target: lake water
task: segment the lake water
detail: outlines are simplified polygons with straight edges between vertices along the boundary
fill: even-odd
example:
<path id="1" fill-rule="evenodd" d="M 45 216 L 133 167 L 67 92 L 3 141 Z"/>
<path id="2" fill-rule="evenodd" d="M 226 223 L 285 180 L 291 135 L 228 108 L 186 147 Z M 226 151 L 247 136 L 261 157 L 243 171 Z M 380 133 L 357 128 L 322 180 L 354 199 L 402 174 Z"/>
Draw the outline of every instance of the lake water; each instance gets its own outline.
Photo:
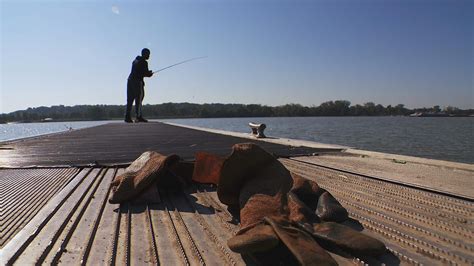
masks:
<path id="1" fill-rule="evenodd" d="M 180 119 L 164 120 L 170 122 L 194 126 L 240 132 L 250 132 L 248 122 L 266 123 L 267 127 L 265 134 L 269 136 L 299 139 L 331 144 L 337 144 L 367 150 L 445 160 L 469 163 L 474 163 L 474 118 L 466 117 L 453 118 L 403 117 L 277 117 L 275 118 L 223 118 L 201 119 Z"/>
<path id="2" fill-rule="evenodd" d="M 104 124 L 112 122 L 120 122 L 118 121 L 80 121 L 76 122 L 59 122 L 37 123 L 29 123 L 7 124 L 0 124 L 0 142 L 3 141 L 24 138 L 46 134 L 64 131 L 71 129 L 77 129 L 95 126 Z"/>
<path id="3" fill-rule="evenodd" d="M 238 132 L 250 132 L 248 122 L 266 123 L 267 127 L 265 131 L 267 136 L 309 140 L 323 143 L 343 145 L 361 149 L 452 161 L 470 163 L 474 163 L 474 118 L 420 118 L 398 117 L 287 117 L 279 118 L 221 118 L 199 119 L 166 119 L 161 121 Z M 89 121 L 87 122 L 60 122 L 17 124 L 0 124 L 0 141 L 15 139 L 57 132 L 94 126 L 116 121 Z"/>

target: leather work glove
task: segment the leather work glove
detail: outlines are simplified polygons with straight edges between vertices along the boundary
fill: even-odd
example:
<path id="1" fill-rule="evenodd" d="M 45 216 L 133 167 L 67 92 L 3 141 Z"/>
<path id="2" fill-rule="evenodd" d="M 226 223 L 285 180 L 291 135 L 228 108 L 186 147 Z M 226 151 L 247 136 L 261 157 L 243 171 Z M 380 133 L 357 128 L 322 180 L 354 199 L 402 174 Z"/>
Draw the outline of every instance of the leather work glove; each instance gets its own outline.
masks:
<path id="1" fill-rule="evenodd" d="M 293 173 L 293 186 L 291 190 L 288 194 L 288 203 L 290 210 L 290 220 L 297 223 L 299 227 L 314 237 L 318 241 L 325 244 L 331 244 L 351 254 L 359 256 L 377 256 L 383 254 L 386 250 L 385 246 L 382 242 L 336 222 L 342 222 L 348 219 L 348 214 L 346 209 L 328 192 L 317 185 L 317 183 L 303 178 Z"/>
<path id="2" fill-rule="evenodd" d="M 293 181 L 293 185 L 289 195 L 295 200 L 299 200 L 313 212 L 317 215 L 320 220 L 325 221 L 342 222 L 348 219 L 348 214 L 346 209 L 328 192 L 324 189 L 320 188 L 316 182 L 308 180 L 294 173 L 292 175 Z"/>
<path id="3" fill-rule="evenodd" d="M 177 169 L 185 169 L 179 166 L 180 157 L 176 155 L 165 156 L 156 152 L 150 151 L 145 152 L 128 167 L 126 168 L 124 173 L 116 177 L 111 184 L 111 195 L 108 201 L 113 204 L 120 203 L 134 199 L 145 193 L 145 190 L 155 188 L 156 190 L 156 186 L 150 186 L 154 183 L 164 187 L 170 187 L 172 188 L 178 186 L 183 182 L 173 173 Z"/>
<path id="4" fill-rule="evenodd" d="M 348 218 L 347 212 L 331 194 L 313 182 L 291 173 L 273 156 L 255 144 L 234 144 L 232 154 L 226 158 L 221 158 L 208 154 L 197 155 L 193 176 L 193 180 L 197 182 L 217 184 L 217 194 L 221 202 L 227 205 L 231 213 L 239 215 L 241 228 L 234 237 L 228 240 L 228 247 L 235 252 L 250 255 L 262 264 L 277 264 L 275 263 L 310 265 L 337 265 L 336 261 L 319 245 L 334 245 L 339 248 L 355 255 L 365 254 L 378 255 L 386 251 L 383 243 L 336 222 L 342 222 Z"/>

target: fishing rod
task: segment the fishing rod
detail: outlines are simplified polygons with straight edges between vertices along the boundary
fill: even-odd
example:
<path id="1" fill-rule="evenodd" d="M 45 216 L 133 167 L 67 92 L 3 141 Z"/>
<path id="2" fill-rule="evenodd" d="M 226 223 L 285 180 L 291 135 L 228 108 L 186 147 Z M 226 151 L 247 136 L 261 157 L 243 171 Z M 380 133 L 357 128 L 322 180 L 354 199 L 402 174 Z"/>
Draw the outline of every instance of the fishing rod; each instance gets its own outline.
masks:
<path id="1" fill-rule="evenodd" d="M 202 56 L 204 57 L 199 57 L 193 58 L 180 62 L 174 64 L 158 70 L 153 72 L 153 74 L 160 72 L 164 70 L 181 64 L 195 60 L 206 58 L 208 56 Z"/>

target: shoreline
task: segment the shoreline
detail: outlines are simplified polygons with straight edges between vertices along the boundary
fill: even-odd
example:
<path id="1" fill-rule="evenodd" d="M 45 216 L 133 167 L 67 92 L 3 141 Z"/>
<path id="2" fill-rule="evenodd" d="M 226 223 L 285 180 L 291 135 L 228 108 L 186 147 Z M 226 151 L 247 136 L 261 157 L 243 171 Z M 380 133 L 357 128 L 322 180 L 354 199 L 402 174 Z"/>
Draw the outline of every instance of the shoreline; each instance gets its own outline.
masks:
<path id="1" fill-rule="evenodd" d="M 419 118 L 464 118 L 469 117 L 474 118 L 474 115 L 431 115 L 426 114 L 422 115 L 329 115 L 307 116 L 246 116 L 232 116 L 228 117 L 224 116 L 200 117 L 192 116 L 159 116 L 157 117 L 151 116 L 146 119 L 152 120 L 175 119 L 211 119 L 218 118 L 216 119 L 225 118 L 229 119 L 236 118 L 287 118 L 310 117 L 329 117 L 333 118 L 348 117 L 396 117 Z M 29 121 L 16 121 L 0 122 L 0 125 L 11 124 L 20 124 L 43 123 L 68 122 L 82 122 L 105 121 L 122 121 L 124 117 L 112 117 L 110 118 L 98 119 L 72 120 L 62 119 L 54 120 L 49 120 L 45 121 L 41 120 Z"/>

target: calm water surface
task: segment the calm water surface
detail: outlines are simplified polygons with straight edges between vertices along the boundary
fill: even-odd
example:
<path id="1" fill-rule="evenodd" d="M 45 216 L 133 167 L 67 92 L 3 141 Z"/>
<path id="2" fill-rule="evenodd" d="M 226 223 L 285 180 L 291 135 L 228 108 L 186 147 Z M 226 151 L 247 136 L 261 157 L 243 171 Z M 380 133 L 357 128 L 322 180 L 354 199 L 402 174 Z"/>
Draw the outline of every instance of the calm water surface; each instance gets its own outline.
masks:
<path id="1" fill-rule="evenodd" d="M 80 121 L 78 122 L 58 122 L 36 123 L 30 123 L 8 124 L 0 124 L 0 142 L 3 141 L 23 138 L 58 132 L 66 131 L 70 129 L 77 129 L 95 126 L 117 121 Z"/>
<path id="2" fill-rule="evenodd" d="M 295 117 L 291 118 L 222 118 L 200 119 L 168 119 L 160 121 L 238 132 L 250 132 L 248 122 L 266 123 L 267 127 L 265 133 L 269 136 L 308 140 L 324 143 L 344 145 L 367 150 L 445 160 L 469 163 L 474 163 L 474 118 L 421 118 L 399 117 Z M 17 124 L 0 124 L 0 141 L 10 140 L 57 132 L 94 126 L 117 121 L 88 121 L 86 122 L 60 122 Z"/>
<path id="3" fill-rule="evenodd" d="M 282 118 L 226 118 L 204 119 L 184 119 L 162 120 L 175 123 L 217 129 L 240 132 L 251 132 L 247 124 L 252 121 L 266 124 L 267 128 L 265 132 L 267 136 L 281 137 L 314 141 L 323 143 L 343 145 L 368 150 L 445 160 L 469 163 L 474 163 L 474 118 L 466 117 L 452 118 L 374 117 L 300 117 Z"/>

